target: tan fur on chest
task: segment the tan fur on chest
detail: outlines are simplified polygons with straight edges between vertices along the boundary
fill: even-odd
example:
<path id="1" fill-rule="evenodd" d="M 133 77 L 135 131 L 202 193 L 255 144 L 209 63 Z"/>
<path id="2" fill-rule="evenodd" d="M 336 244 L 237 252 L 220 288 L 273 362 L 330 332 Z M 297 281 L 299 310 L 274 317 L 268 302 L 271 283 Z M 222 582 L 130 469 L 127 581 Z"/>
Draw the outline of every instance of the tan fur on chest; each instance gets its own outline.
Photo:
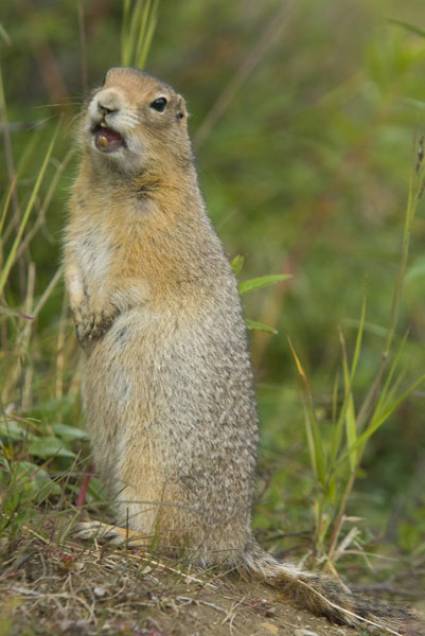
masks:
<path id="1" fill-rule="evenodd" d="M 164 300 L 167 304 L 171 298 L 177 300 L 176 292 L 191 284 L 198 276 L 196 259 L 187 251 L 187 242 L 199 229 L 199 220 L 195 212 L 186 202 L 181 189 L 170 184 L 151 198 L 137 197 L 131 192 L 110 192 L 106 194 L 88 190 L 86 179 L 82 178 L 77 184 L 71 207 L 71 221 L 68 231 L 67 244 L 78 262 L 87 285 L 92 288 L 122 285 L 124 281 L 131 281 L 131 287 L 139 284 L 144 287 L 145 295 L 149 289 L 149 301 L 159 307 Z M 193 294 L 188 300 L 196 303 Z"/>

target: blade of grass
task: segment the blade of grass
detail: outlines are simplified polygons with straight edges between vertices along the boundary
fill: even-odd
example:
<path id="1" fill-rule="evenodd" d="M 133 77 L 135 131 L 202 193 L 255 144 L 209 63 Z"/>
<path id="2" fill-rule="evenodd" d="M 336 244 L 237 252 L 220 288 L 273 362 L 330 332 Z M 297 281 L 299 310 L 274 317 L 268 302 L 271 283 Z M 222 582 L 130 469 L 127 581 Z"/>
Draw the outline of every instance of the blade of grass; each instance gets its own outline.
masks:
<path id="1" fill-rule="evenodd" d="M 348 364 L 346 345 L 342 332 L 340 330 L 340 337 L 342 353 L 343 376 L 344 382 L 345 400 L 347 403 L 345 410 L 345 427 L 348 446 L 350 450 L 348 455 L 351 472 L 356 469 L 358 458 L 355 444 L 357 439 L 357 428 L 354 404 L 352 388 L 352 378 L 349 371 Z"/>
<path id="2" fill-rule="evenodd" d="M 251 291 L 257 289 L 276 284 L 276 283 L 284 281 L 292 277 L 288 274 L 275 274 L 273 275 L 267 275 L 253 278 L 239 283 L 239 293 L 242 295 Z"/>
<path id="3" fill-rule="evenodd" d="M 137 0 L 133 3 L 129 0 L 125 0 L 123 7 L 123 14 L 121 36 L 121 61 L 124 66 L 135 66 L 139 68 L 144 68 L 151 46 L 157 23 L 158 15 L 159 0 Z"/>
<path id="4" fill-rule="evenodd" d="M 248 329 L 250 330 L 263 332 L 268 333 L 275 335 L 279 332 L 274 328 L 261 322 L 249 319 L 246 319 L 246 324 Z"/>
<path id="5" fill-rule="evenodd" d="M 14 263 L 16 254 L 24 231 L 30 216 L 44 177 L 53 149 L 61 123 L 61 121 L 58 125 L 49 145 L 30 196 L 19 225 L 15 238 L 0 274 L 0 297 L 2 296 L 10 271 Z"/>
<path id="6" fill-rule="evenodd" d="M 415 34 L 425 38 L 425 30 L 418 27 L 407 22 L 396 19 L 388 19 L 388 22 L 394 25 L 399 26 L 408 31 Z"/>
<path id="7" fill-rule="evenodd" d="M 130 9 L 131 7 L 130 0 L 123 0 L 123 13 L 121 29 L 121 63 L 124 67 L 129 65 L 129 55 L 127 33 L 128 33 L 130 17 Z"/>
<path id="8" fill-rule="evenodd" d="M 407 397 L 425 381 L 425 373 L 419 377 L 419 378 L 409 385 L 409 387 L 389 404 L 385 406 L 377 413 L 372 417 L 369 425 L 359 438 L 357 443 L 360 445 L 364 445 L 367 440 L 375 433 L 397 408 L 405 401 Z"/>
<path id="9" fill-rule="evenodd" d="M 288 339 L 289 347 L 297 369 L 301 382 L 304 398 L 304 404 L 307 416 L 305 420 L 307 436 L 311 455 L 311 461 L 316 477 L 323 487 L 325 487 L 326 481 L 326 456 L 322 438 L 321 438 L 319 425 L 315 414 L 311 390 L 309 384 L 307 376 L 303 368 L 300 360 L 289 337 Z"/>
<path id="10" fill-rule="evenodd" d="M 14 180 L 11 184 L 7 192 L 3 203 L 0 227 L 0 232 L 2 235 L 3 242 L 7 241 L 14 230 L 15 226 L 13 219 L 12 219 L 3 231 L 3 225 L 5 222 L 9 208 L 11 194 L 13 194 L 13 189 L 17 187 L 21 178 L 22 177 L 29 162 L 32 157 L 33 150 L 35 149 L 40 141 L 42 134 L 41 129 L 38 129 L 30 138 L 29 142 L 27 143 L 18 163 Z"/>
<path id="11" fill-rule="evenodd" d="M 145 32 L 142 41 L 141 39 L 142 45 L 138 52 L 138 56 L 137 61 L 139 68 L 144 68 L 146 63 L 147 58 L 150 50 L 153 38 L 156 29 L 157 23 L 157 19 L 158 12 L 159 0 L 153 0 L 151 5 L 151 10 L 148 18 L 148 12 L 147 12 Z"/>

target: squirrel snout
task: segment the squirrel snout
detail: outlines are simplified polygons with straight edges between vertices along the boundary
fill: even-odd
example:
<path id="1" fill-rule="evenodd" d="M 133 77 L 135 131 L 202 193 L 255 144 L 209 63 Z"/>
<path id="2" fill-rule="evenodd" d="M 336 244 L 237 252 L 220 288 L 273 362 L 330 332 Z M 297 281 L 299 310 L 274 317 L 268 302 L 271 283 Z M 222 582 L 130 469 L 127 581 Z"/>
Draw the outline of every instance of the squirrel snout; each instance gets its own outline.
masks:
<path id="1" fill-rule="evenodd" d="M 103 117 L 106 115 L 118 112 L 122 107 L 122 100 L 120 95 L 114 90 L 110 89 L 106 89 L 99 92 L 94 98 L 90 106 L 90 114 L 95 118 Z"/>
<path id="2" fill-rule="evenodd" d="M 97 107 L 98 109 L 103 116 L 104 113 L 104 115 L 112 113 L 117 111 L 119 109 L 117 108 L 113 108 L 109 105 L 107 106 L 99 101 L 98 100 Z"/>

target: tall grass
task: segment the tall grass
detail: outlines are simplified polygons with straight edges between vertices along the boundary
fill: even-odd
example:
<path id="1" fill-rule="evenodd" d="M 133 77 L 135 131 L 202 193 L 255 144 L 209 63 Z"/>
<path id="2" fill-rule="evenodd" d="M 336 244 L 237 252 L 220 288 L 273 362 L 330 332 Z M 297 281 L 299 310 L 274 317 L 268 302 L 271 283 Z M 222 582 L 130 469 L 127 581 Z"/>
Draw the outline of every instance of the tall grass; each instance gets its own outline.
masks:
<path id="1" fill-rule="evenodd" d="M 40 504 L 51 499 L 71 505 L 76 496 L 84 462 L 80 455 L 87 456 L 86 434 L 80 429 L 78 402 L 79 380 L 75 340 L 68 315 L 66 297 L 59 301 L 60 314 L 50 322 L 51 338 L 56 344 L 47 348 L 41 344 L 45 338 L 40 332 L 38 321 L 43 318 L 43 310 L 59 285 L 63 296 L 62 267 L 59 260 L 50 279 L 43 289 L 37 279 L 37 268 L 32 255 L 34 240 L 45 230 L 45 216 L 63 183 L 64 173 L 70 169 L 75 154 L 73 146 L 59 159 L 55 157 L 56 147 L 67 145 L 72 128 L 72 121 L 59 119 L 52 133 L 50 125 L 29 131 L 27 144 L 16 162 L 7 114 L 7 105 L 2 76 L 0 71 L 0 110 L 9 183 L 3 193 L 0 208 L 0 334 L 2 338 L 0 402 L 0 494 L 3 504 L 0 519 L 0 530 L 14 537 Z M 149 52 L 157 20 L 158 1 L 124 1 L 123 11 L 121 53 L 123 64 L 143 67 Z M 98 484 L 92 479 L 88 499 L 97 498 Z M 23 290 L 16 287 L 18 269 L 23 267 Z M 40 351 L 45 358 L 35 366 L 33 360 L 33 349 Z M 79 9 L 80 29 L 84 29 L 82 8 L 80 4 Z M 41 373 L 44 377 L 42 393 L 37 393 Z M 26 201 L 21 210 L 20 202 L 25 196 Z"/>
<path id="2" fill-rule="evenodd" d="M 123 5 L 122 31 L 121 34 L 121 62 L 123 66 L 131 66 L 143 69 L 145 66 L 157 24 L 158 14 L 159 0 L 124 0 Z"/>
<path id="3" fill-rule="evenodd" d="M 350 359 L 343 330 L 339 330 L 342 364 L 342 371 L 337 375 L 332 393 L 331 422 L 318 422 L 310 382 L 291 340 L 289 345 L 301 383 L 305 415 L 305 425 L 311 465 L 318 486 L 313 503 L 315 534 L 314 543 L 317 560 L 336 573 L 335 563 L 358 536 L 359 531 L 355 526 L 344 532 L 345 527 L 350 520 L 347 510 L 349 501 L 368 443 L 392 416 L 408 396 L 424 382 L 425 374 L 421 375 L 411 384 L 405 385 L 405 375 L 401 361 L 408 334 L 398 338 L 399 318 L 407 267 L 412 226 L 420 199 L 423 195 L 425 174 L 422 152 L 410 182 L 405 213 L 398 272 L 395 279 L 384 348 L 381 355 L 381 360 L 370 388 L 360 400 L 356 393 L 356 375 L 362 351 L 362 343 L 365 330 L 367 303 L 365 298 L 361 309 L 354 349 Z M 341 386 L 342 399 L 339 399 Z"/>

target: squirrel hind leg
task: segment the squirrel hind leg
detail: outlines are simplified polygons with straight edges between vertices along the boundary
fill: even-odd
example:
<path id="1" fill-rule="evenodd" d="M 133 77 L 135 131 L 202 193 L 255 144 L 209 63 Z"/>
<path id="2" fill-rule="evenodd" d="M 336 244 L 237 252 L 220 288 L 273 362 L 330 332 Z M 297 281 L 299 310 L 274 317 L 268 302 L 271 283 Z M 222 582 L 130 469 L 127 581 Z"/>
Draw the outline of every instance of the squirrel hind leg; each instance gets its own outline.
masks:
<path id="1" fill-rule="evenodd" d="M 149 541 L 147 537 L 142 533 L 133 530 L 112 525 L 97 521 L 86 521 L 77 524 L 73 534 L 75 538 L 83 540 L 94 540 L 100 543 L 106 543 L 117 546 L 136 547 L 146 547 Z"/>

